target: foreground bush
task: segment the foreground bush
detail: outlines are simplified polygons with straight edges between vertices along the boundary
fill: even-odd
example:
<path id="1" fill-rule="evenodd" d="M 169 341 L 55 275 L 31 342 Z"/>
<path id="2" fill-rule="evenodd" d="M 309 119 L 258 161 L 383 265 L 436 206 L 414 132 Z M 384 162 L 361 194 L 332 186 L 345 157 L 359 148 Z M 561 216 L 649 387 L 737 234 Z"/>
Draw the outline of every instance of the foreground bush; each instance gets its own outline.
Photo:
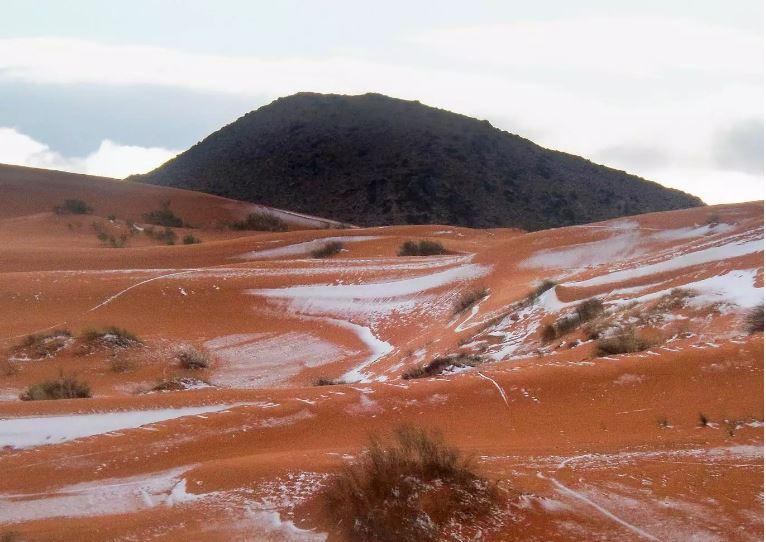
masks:
<path id="1" fill-rule="evenodd" d="M 425 541 L 446 540 L 446 529 L 455 526 L 469 526 L 493 510 L 499 501 L 498 491 L 487 480 L 476 474 L 470 461 L 461 459 L 459 451 L 446 443 L 438 436 L 417 428 L 405 426 L 396 430 L 392 442 L 385 443 L 378 438 L 373 438 L 368 448 L 355 463 L 345 466 L 324 493 L 324 503 L 332 521 L 349 540 L 378 542 Z"/>
<path id="2" fill-rule="evenodd" d="M 311 254 L 313 258 L 325 258 L 333 256 L 341 252 L 344 247 L 344 243 L 337 241 L 328 241 L 321 247 L 312 251 Z"/>
<path id="3" fill-rule="evenodd" d="M 746 316 L 746 330 L 751 334 L 765 331 L 764 330 L 764 305 L 761 304 L 749 310 Z"/>
<path id="4" fill-rule="evenodd" d="M 484 362 L 486 360 L 479 356 L 462 355 L 441 357 L 434 358 L 431 362 L 424 366 L 411 368 L 402 374 L 402 378 L 406 380 L 418 378 L 425 378 L 439 375 L 449 370 L 473 367 Z"/>
<path id="5" fill-rule="evenodd" d="M 264 212 L 250 213 L 246 219 L 232 223 L 230 227 L 235 230 L 244 230 L 265 231 L 280 232 L 289 230 L 287 224 L 280 218 Z"/>
<path id="6" fill-rule="evenodd" d="M 87 398 L 91 397 L 91 390 L 87 383 L 79 381 L 72 377 L 67 377 L 61 376 L 57 379 L 32 385 L 24 392 L 20 395 L 20 399 L 25 401 L 36 400 L 51 400 L 77 398 Z"/>
<path id="7" fill-rule="evenodd" d="M 419 242 L 407 241 L 400 246 L 398 253 L 399 256 L 421 256 L 440 255 L 447 254 L 448 252 L 441 243 L 427 240 L 420 240 Z"/>
<path id="8" fill-rule="evenodd" d="M 67 199 L 63 204 L 54 207 L 54 213 L 59 215 L 68 214 L 78 214 L 80 215 L 92 213 L 93 209 L 84 201 L 77 199 Z"/>

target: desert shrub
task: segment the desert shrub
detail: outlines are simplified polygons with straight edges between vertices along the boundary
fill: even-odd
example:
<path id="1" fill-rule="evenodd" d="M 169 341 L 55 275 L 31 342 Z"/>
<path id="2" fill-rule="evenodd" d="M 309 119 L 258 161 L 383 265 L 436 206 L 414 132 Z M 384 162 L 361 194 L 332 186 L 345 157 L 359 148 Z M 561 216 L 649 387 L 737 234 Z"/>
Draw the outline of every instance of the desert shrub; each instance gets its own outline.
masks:
<path id="1" fill-rule="evenodd" d="M 709 226 L 715 226 L 719 224 L 721 220 L 720 214 L 716 213 L 711 213 L 706 219 L 704 223 Z"/>
<path id="2" fill-rule="evenodd" d="M 155 210 L 148 213 L 143 214 L 143 218 L 146 223 L 166 227 L 182 227 L 184 224 L 182 219 L 174 214 L 170 207 L 170 200 L 165 200 L 160 203 L 160 209 Z"/>
<path id="3" fill-rule="evenodd" d="M 526 304 L 531 304 L 535 302 L 543 293 L 555 287 L 557 283 L 553 281 L 548 279 L 544 279 L 535 289 L 530 292 L 525 299 Z"/>
<path id="4" fill-rule="evenodd" d="M 345 380 L 339 379 L 334 379 L 326 377 L 319 377 L 313 382 L 314 386 L 324 386 L 339 385 L 346 384 Z"/>
<path id="5" fill-rule="evenodd" d="M 597 298 L 590 298 L 578 304 L 576 308 L 576 313 L 581 323 L 583 323 L 591 320 L 602 314 L 604 310 L 603 302 Z"/>
<path id="6" fill-rule="evenodd" d="M 15 349 L 16 353 L 22 353 L 32 359 L 38 359 L 51 357 L 64 347 L 72 336 L 72 333 L 67 329 L 57 329 L 49 332 L 27 335 Z"/>
<path id="7" fill-rule="evenodd" d="M 180 350 L 176 355 L 180 365 L 185 369 L 194 370 L 204 369 L 210 366 L 210 358 L 208 354 L 191 346 L 187 346 Z"/>
<path id="8" fill-rule="evenodd" d="M 421 240 L 417 242 L 411 241 L 407 241 L 400 246 L 398 253 L 399 256 L 420 256 L 441 255 L 449 253 L 440 242 L 425 240 Z"/>
<path id="9" fill-rule="evenodd" d="M 749 310 L 746 316 L 746 328 L 748 333 L 752 334 L 764 331 L 764 305 L 761 304 Z"/>
<path id="10" fill-rule="evenodd" d="M 61 375 L 58 379 L 47 381 L 29 386 L 27 390 L 20 395 L 20 399 L 25 401 L 38 400 L 51 400 L 75 398 L 87 398 L 91 397 L 91 390 L 87 383 L 79 381 L 73 377 L 65 376 Z"/>
<path id="11" fill-rule="evenodd" d="M 552 323 L 544 326 L 541 330 L 541 340 L 547 342 L 566 335 L 576 329 L 582 324 L 591 320 L 602 314 L 604 310 L 602 301 L 593 297 L 578 304 L 574 313 L 562 316 Z"/>
<path id="12" fill-rule="evenodd" d="M 183 377 L 158 381 L 149 391 L 155 392 L 178 391 L 182 391 L 206 387 L 210 387 L 210 384 L 206 381 L 193 378 Z"/>
<path id="13" fill-rule="evenodd" d="M 255 212 L 248 215 L 246 219 L 234 222 L 230 225 L 231 229 L 238 230 L 246 230 L 263 231 L 280 232 L 287 231 L 288 227 L 284 220 L 278 217 L 265 212 Z"/>
<path id="14" fill-rule="evenodd" d="M 708 427 L 710 424 L 710 420 L 707 415 L 703 413 L 699 413 L 698 418 L 698 423 L 700 427 Z"/>
<path id="15" fill-rule="evenodd" d="M 397 429 L 392 442 L 385 442 L 379 438 L 373 437 L 368 447 L 356 462 L 344 466 L 323 494 L 323 502 L 332 521 L 348 540 L 378 542 L 427 541 L 446 540 L 446 529 L 456 526 L 468 526 L 495 510 L 500 500 L 499 493 L 495 486 L 476 473 L 470 460 L 462 459 L 458 449 L 445 443 L 440 436 L 415 427 L 405 426 Z"/>
<path id="16" fill-rule="evenodd" d="M 120 374 L 128 372 L 134 369 L 134 365 L 132 361 L 126 357 L 122 356 L 115 356 L 110 359 L 109 365 L 112 372 Z"/>
<path id="17" fill-rule="evenodd" d="M 341 252 L 344 247 L 344 243 L 337 241 L 330 241 L 325 243 L 319 248 L 312 251 L 311 254 L 313 258 L 325 258 L 333 256 Z"/>
<path id="18" fill-rule="evenodd" d="M 683 288 L 674 288 L 669 293 L 664 295 L 658 300 L 653 309 L 654 312 L 664 313 L 668 311 L 681 309 L 684 305 L 685 300 L 696 295 L 692 290 Z"/>
<path id="19" fill-rule="evenodd" d="M 80 215 L 92 213 L 93 209 L 85 202 L 79 199 L 66 199 L 63 204 L 54 207 L 54 213 L 59 215 L 70 214 L 76 214 Z"/>
<path id="20" fill-rule="evenodd" d="M 202 242 L 201 241 L 200 239 L 191 234 L 187 234 L 183 239 L 182 241 L 184 245 L 198 244 Z"/>
<path id="21" fill-rule="evenodd" d="M 472 356 L 461 354 L 461 355 L 440 357 L 435 358 L 425 366 L 420 366 L 412 368 L 402 374 L 402 378 L 406 380 L 436 376 L 450 370 L 469 367 L 474 367 L 484 362 L 486 360 L 480 356 Z"/>
<path id="22" fill-rule="evenodd" d="M 596 355 L 600 356 L 627 353 L 639 352 L 651 347 L 652 343 L 642 338 L 637 336 L 633 328 L 628 328 L 617 335 L 598 339 L 596 345 Z"/>
<path id="23" fill-rule="evenodd" d="M 91 345 L 99 345 L 117 348 L 127 348 L 139 346 L 143 344 L 141 340 L 134 334 L 122 328 L 114 326 L 110 326 L 100 329 L 86 329 L 82 335 L 82 339 L 87 343 Z"/>
<path id="24" fill-rule="evenodd" d="M 475 288 L 467 291 L 462 294 L 455 304 L 454 309 L 454 314 L 459 314 L 465 311 L 489 295 L 489 289 L 485 287 L 478 288 Z"/>

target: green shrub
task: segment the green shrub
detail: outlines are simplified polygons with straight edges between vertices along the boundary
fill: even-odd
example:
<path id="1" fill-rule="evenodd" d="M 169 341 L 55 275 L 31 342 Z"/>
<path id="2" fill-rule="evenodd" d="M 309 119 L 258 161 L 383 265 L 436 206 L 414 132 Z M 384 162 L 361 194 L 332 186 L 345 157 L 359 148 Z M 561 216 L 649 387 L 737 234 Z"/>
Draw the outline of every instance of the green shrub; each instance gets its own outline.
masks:
<path id="1" fill-rule="evenodd" d="M 20 399 L 25 401 L 38 400 L 51 400 L 77 398 L 87 398 L 91 397 L 91 390 L 87 383 L 79 381 L 72 377 L 67 377 L 61 376 L 57 379 L 32 385 L 24 392 L 20 395 Z"/>
<path id="2" fill-rule="evenodd" d="M 429 541 L 448 540 L 447 531 L 456 525 L 466 526 L 478 521 L 498 508 L 500 497 L 496 488 L 485 479 L 476 473 L 470 460 L 462 459 L 458 449 L 445 443 L 440 436 L 415 427 L 404 426 L 396 429 L 392 443 L 373 436 L 368 447 L 354 463 L 344 466 L 322 495 L 327 513 L 346 539 L 372 542 Z"/>
<path id="3" fill-rule="evenodd" d="M 327 258 L 335 255 L 341 252 L 344 247 L 344 243 L 337 241 L 330 241 L 323 244 L 323 246 L 319 248 L 312 251 L 311 254 L 313 258 Z"/>
<path id="4" fill-rule="evenodd" d="M 248 215 L 246 219 L 232 223 L 230 227 L 235 230 L 242 230 L 265 231 L 278 232 L 287 231 L 289 226 L 280 218 L 265 212 L 256 212 Z"/>
<path id="5" fill-rule="evenodd" d="M 420 240 L 419 242 L 407 241 L 400 246 L 398 253 L 399 256 L 424 256 L 448 254 L 448 252 L 441 243 L 428 240 Z"/>
<path id="6" fill-rule="evenodd" d="M 86 202 L 78 199 L 66 199 L 63 204 L 54 207 L 54 213 L 59 215 L 70 214 L 84 215 L 85 214 L 91 214 L 93 210 Z"/>
<path id="7" fill-rule="evenodd" d="M 174 214 L 170 208 L 170 200 L 165 200 L 160 203 L 160 209 L 143 214 L 144 221 L 149 224 L 167 227 L 182 227 L 184 224 L 182 219 Z"/>

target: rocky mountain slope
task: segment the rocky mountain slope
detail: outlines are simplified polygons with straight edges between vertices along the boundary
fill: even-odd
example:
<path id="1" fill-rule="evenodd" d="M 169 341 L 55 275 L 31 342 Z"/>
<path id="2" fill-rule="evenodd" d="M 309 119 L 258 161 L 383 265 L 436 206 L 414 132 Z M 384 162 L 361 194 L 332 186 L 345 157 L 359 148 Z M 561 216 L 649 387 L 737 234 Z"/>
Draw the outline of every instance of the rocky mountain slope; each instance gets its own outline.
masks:
<path id="1" fill-rule="evenodd" d="M 703 204 L 698 198 L 572 155 L 545 149 L 523 138 L 494 128 L 489 123 L 420 104 L 375 94 L 350 96 L 303 93 L 279 99 L 246 115 L 218 131 L 154 171 L 131 180 L 190 189 L 336 219 L 364 226 L 402 224 L 446 224 L 474 227 L 516 227 L 531 230 L 590 222 L 645 212 L 687 208 Z"/>
<path id="2" fill-rule="evenodd" d="M 476 469 L 496 486 L 502 501 L 484 516 L 467 515 L 441 533 L 446 540 L 760 540 L 763 535 L 763 331 L 751 318 L 763 297 L 763 206 L 761 202 L 664 212 L 531 233 L 438 226 L 400 226 L 360 229 L 245 232 L 202 226 L 190 230 L 203 241 L 189 246 L 129 243 L 121 248 L 101 246 L 86 229 L 91 221 L 125 221 L 108 194 L 93 195 L 84 227 L 69 227 L 79 218 L 39 208 L 0 207 L 0 507 L 0 535 L 13 532 L 21 540 L 186 540 L 343 541 L 337 522 L 328 520 L 324 492 L 345 463 L 359 459 L 371 433 L 385 435 L 404 422 L 440 430 L 447 440 L 475 458 Z M 81 398 L 21 401 L 19 397 L 51 393 L 41 383 L 66 379 Z M 405 241 L 428 241 L 445 252 L 428 256 L 397 256 Z M 79 178 L 58 179 L 56 200 L 81 193 Z M 151 186 L 122 184 L 125 201 L 139 201 Z M 200 194 L 199 216 L 183 206 L 186 221 L 200 224 L 211 200 Z M 312 257 L 313 250 L 340 242 L 327 258 Z"/>

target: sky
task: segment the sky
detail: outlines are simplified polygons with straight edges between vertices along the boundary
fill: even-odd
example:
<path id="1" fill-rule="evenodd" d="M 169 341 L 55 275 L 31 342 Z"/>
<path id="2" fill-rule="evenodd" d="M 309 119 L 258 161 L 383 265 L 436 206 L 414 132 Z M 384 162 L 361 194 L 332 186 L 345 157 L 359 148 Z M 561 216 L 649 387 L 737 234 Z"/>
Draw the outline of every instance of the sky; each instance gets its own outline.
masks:
<path id="1" fill-rule="evenodd" d="M 764 113 L 763 2 L 759 0 L 622 0 L 386 1 L 133 0 L 129 2 L 3 0 L 0 21 L 0 162 L 118 177 L 149 171 L 240 116 L 279 97 L 303 91 L 351 94 L 377 92 L 489 120 L 497 128 L 521 135 L 541 145 L 574 154 L 698 195 L 708 204 L 763 199 L 763 119 Z"/>

